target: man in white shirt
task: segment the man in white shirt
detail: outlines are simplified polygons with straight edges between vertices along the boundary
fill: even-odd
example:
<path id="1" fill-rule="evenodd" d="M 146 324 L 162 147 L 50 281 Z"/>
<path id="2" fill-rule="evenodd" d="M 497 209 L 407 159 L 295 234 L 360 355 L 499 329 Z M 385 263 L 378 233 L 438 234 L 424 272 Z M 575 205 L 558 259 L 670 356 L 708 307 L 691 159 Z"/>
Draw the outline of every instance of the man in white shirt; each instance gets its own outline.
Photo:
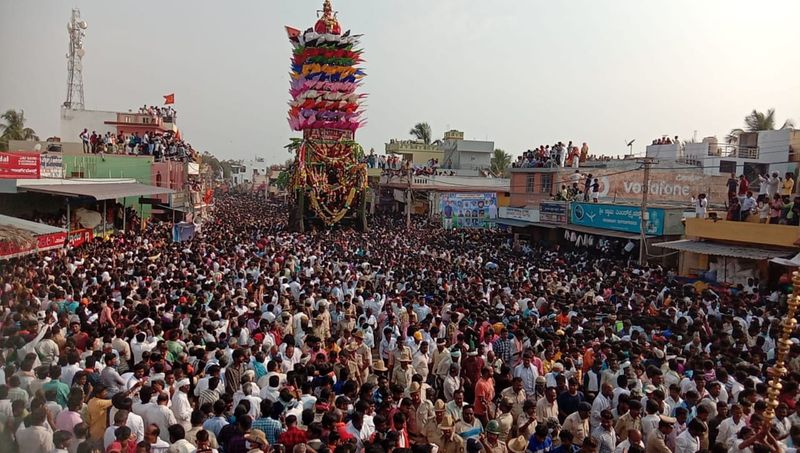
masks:
<path id="1" fill-rule="evenodd" d="M 603 410 L 611 410 L 611 398 L 613 394 L 613 389 L 611 385 L 607 383 L 603 383 L 601 386 L 601 393 L 597 395 L 592 404 L 591 416 L 590 420 L 591 430 L 593 432 L 600 426 L 601 420 L 601 414 Z"/>
<path id="2" fill-rule="evenodd" d="M 707 430 L 698 420 L 693 419 L 688 425 L 687 429 L 677 436 L 676 441 L 676 445 L 674 453 L 697 453 L 700 449 L 700 441 L 699 437 Z"/>
<path id="3" fill-rule="evenodd" d="M 734 404 L 730 410 L 731 416 L 722 421 L 719 426 L 716 442 L 722 444 L 727 450 L 731 449 L 735 441 L 740 430 L 746 425 L 741 406 Z"/>
<path id="4" fill-rule="evenodd" d="M 627 439 L 617 444 L 616 448 L 614 453 L 628 453 L 632 445 L 636 445 L 644 449 L 645 445 L 642 441 L 642 435 L 640 431 L 635 429 L 629 429 L 627 435 Z"/>
<path id="5" fill-rule="evenodd" d="M 535 395 L 535 382 L 538 375 L 538 369 L 532 365 L 532 352 L 526 351 L 523 356 L 523 362 L 515 367 L 513 371 L 513 377 L 517 377 L 522 378 L 523 388 L 528 396 Z"/>
<path id="6" fill-rule="evenodd" d="M 190 383 L 189 378 L 184 378 L 179 381 L 176 384 L 177 391 L 174 393 L 171 406 L 172 412 L 177 422 L 187 431 L 191 428 L 191 416 L 192 408 L 188 398 L 188 394 Z"/>
<path id="7" fill-rule="evenodd" d="M 157 403 L 151 402 L 144 407 L 144 414 L 141 416 L 148 425 L 155 424 L 158 428 L 160 438 L 165 441 L 169 441 L 168 434 L 168 427 L 178 422 L 173 413 L 167 405 L 169 401 L 169 396 L 164 391 L 157 396 Z M 147 435 L 147 427 L 144 434 Z"/>

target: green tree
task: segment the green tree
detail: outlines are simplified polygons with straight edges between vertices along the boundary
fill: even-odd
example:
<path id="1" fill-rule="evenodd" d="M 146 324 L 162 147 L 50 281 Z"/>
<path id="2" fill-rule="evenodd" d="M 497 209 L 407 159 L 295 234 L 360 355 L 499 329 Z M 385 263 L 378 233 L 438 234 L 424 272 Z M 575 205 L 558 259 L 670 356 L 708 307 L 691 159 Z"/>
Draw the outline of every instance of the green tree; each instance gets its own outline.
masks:
<path id="1" fill-rule="evenodd" d="M 501 149 L 495 149 L 490 162 L 490 172 L 496 177 L 502 177 L 507 176 L 509 168 L 512 162 L 512 156 L 503 150 Z"/>
<path id="2" fill-rule="evenodd" d="M 0 117 L 3 121 L 0 125 L 0 150 L 4 151 L 8 150 L 10 140 L 39 140 L 39 138 L 34 130 L 25 126 L 25 119 L 23 110 L 18 111 L 10 109 L 3 113 Z"/>
<path id="3" fill-rule="evenodd" d="M 408 133 L 425 144 L 431 144 L 432 140 L 432 132 L 431 128 L 427 122 L 422 122 L 414 125 Z"/>
<path id="4" fill-rule="evenodd" d="M 744 129 L 738 128 L 732 129 L 727 138 L 729 143 L 736 143 L 741 134 L 747 132 L 754 132 L 772 130 L 776 130 L 775 126 L 776 122 L 775 117 L 775 109 L 771 108 L 765 113 L 754 110 L 744 118 L 745 125 Z M 795 124 L 791 119 L 786 119 L 780 129 L 794 128 Z"/>

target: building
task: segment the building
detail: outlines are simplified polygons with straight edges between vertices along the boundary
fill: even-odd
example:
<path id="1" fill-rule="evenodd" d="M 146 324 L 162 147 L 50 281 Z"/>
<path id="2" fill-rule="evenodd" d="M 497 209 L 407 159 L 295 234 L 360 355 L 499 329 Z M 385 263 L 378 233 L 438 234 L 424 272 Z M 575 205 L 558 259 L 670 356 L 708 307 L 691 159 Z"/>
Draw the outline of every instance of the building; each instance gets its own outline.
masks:
<path id="1" fill-rule="evenodd" d="M 782 176 L 786 173 L 795 173 L 800 161 L 800 131 L 792 129 L 774 130 L 742 133 L 735 143 L 721 143 L 714 137 L 706 137 L 699 143 L 648 145 L 646 151 L 646 155 L 657 159 L 676 162 L 701 169 L 704 174 L 729 176 L 730 174 L 745 175 L 751 183 L 758 183 L 758 176 L 777 172 Z"/>
<path id="2" fill-rule="evenodd" d="M 136 133 L 140 135 L 156 133 L 178 132 L 174 117 L 151 115 L 147 113 L 119 112 L 92 110 L 75 110 L 61 107 L 60 128 L 61 139 L 67 142 L 80 142 L 79 136 L 85 128 L 90 135 L 93 131 L 103 135 L 109 132 L 115 135 L 120 134 L 127 136 Z"/>
<path id="3" fill-rule="evenodd" d="M 522 207 L 553 199 L 563 186 L 571 187 L 576 181 L 580 190 L 584 191 L 587 179 L 597 179 L 599 186 L 599 198 L 601 202 L 636 202 L 642 199 L 644 174 L 641 164 L 633 159 L 625 159 L 596 164 L 578 169 L 553 167 L 549 168 L 511 168 L 510 207 Z M 704 192 L 712 203 L 723 203 L 727 196 L 726 182 L 729 175 L 708 175 L 701 168 L 665 161 L 655 165 L 651 171 L 648 196 L 651 201 L 663 203 L 677 203 L 688 207 L 692 198 Z"/>
<path id="4" fill-rule="evenodd" d="M 757 216 L 751 216 L 750 221 L 738 222 L 713 219 L 689 218 L 685 219 L 685 238 L 678 240 L 662 242 L 653 245 L 664 249 L 678 251 L 679 255 L 678 269 L 681 276 L 700 277 L 710 280 L 735 284 L 746 284 L 748 278 L 758 278 L 763 282 L 773 285 L 777 282 L 777 277 L 788 270 L 785 266 L 773 262 L 795 256 L 800 250 L 800 229 L 796 226 L 758 223 Z"/>
<path id="5" fill-rule="evenodd" d="M 427 165 L 432 159 L 441 165 L 443 161 L 443 157 L 444 153 L 438 144 L 426 144 L 419 140 L 404 140 L 392 139 L 384 145 L 386 154 L 395 154 L 400 156 L 403 161 L 410 161 L 412 165 L 423 166 Z"/>
<path id="6" fill-rule="evenodd" d="M 451 130 L 444 133 L 442 140 L 438 140 L 432 144 L 426 144 L 419 140 L 403 140 L 393 139 L 385 145 L 385 154 L 395 154 L 401 156 L 402 160 L 409 161 L 414 165 L 425 166 L 432 160 L 438 163 L 439 168 L 465 171 L 473 175 L 477 175 L 478 171 L 489 169 L 491 165 L 491 158 L 494 151 L 494 141 L 464 140 L 464 133 L 456 130 Z"/>
<path id="7" fill-rule="evenodd" d="M 468 170 L 485 170 L 490 168 L 491 164 L 491 158 L 494 151 L 494 141 L 464 140 L 464 133 L 456 130 L 451 130 L 446 132 L 440 146 L 443 151 L 443 161 L 440 161 L 442 167 L 447 169 Z"/>

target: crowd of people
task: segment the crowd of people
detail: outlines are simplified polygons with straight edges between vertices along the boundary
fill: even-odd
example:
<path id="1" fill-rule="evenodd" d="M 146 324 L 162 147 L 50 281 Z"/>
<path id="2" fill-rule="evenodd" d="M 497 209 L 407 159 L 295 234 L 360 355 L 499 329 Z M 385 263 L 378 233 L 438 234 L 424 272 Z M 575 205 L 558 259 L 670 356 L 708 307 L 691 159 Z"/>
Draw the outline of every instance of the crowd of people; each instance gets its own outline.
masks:
<path id="1" fill-rule="evenodd" d="M 0 379 L 0 450 L 14 452 L 126 453 L 359 452 L 621 452 L 793 452 L 800 443 L 800 405 L 796 404 L 800 369 L 800 341 L 792 331 L 791 354 L 773 420 L 766 420 L 768 372 L 774 360 L 786 294 L 760 283 L 725 290 L 686 284 L 665 268 L 631 265 L 610 253 L 515 242 L 511 234 L 488 230 L 442 230 L 428 218 L 416 218 L 408 230 L 400 217 L 376 216 L 365 234 L 343 227 L 286 233 L 286 206 L 245 194 L 217 197 L 215 215 L 190 242 L 172 243 L 169 225 L 150 221 L 144 231 L 0 263 L 2 349 Z"/>
<path id="2" fill-rule="evenodd" d="M 727 182 L 726 220 L 735 221 L 750 221 L 762 223 L 792 225 L 796 226 L 800 224 L 800 198 L 795 192 L 795 178 L 793 173 L 785 173 L 784 177 L 780 177 L 776 171 L 771 174 L 758 175 L 758 190 L 755 194 L 748 178 L 743 174 L 738 177 L 732 173 Z M 694 202 L 697 217 L 707 217 L 708 198 L 702 193 Z"/>
<path id="3" fill-rule="evenodd" d="M 171 131 L 151 133 L 151 132 L 127 134 L 107 132 L 103 134 L 92 130 L 91 134 L 86 127 L 79 135 L 83 148 L 83 154 L 113 154 L 153 156 L 156 161 L 168 160 L 186 162 L 194 159 L 198 154 L 189 143 L 185 142 L 178 134 Z"/>
<path id="4" fill-rule="evenodd" d="M 512 168 L 539 168 L 568 167 L 579 168 L 581 162 L 585 162 L 588 160 L 594 160 L 594 157 L 589 155 L 589 147 L 585 141 L 580 148 L 573 146 L 573 142 L 569 141 L 566 145 L 560 141 L 553 145 L 542 145 L 532 150 L 527 150 L 512 163 Z"/>
<path id="5" fill-rule="evenodd" d="M 654 139 L 653 140 L 651 144 L 653 145 L 657 145 L 676 144 L 680 145 L 681 143 L 678 136 L 677 135 L 673 137 L 675 138 L 670 138 L 669 136 L 665 136 Z"/>
<path id="6" fill-rule="evenodd" d="M 170 105 L 164 106 L 152 106 L 144 105 L 138 109 L 140 114 L 145 114 L 162 119 L 163 119 L 167 122 L 174 123 L 176 119 L 177 113 Z"/>

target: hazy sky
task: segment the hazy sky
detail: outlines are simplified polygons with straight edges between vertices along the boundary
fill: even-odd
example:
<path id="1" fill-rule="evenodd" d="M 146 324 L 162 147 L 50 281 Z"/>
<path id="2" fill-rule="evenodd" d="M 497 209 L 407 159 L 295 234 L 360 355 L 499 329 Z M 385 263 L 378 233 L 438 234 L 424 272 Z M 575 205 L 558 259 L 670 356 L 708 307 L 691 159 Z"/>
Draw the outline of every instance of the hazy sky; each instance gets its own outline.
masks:
<path id="1" fill-rule="evenodd" d="M 786 118 L 800 119 L 800 1 L 673 0 L 666 2 L 631 0 L 508 1 L 438 0 L 333 0 L 343 27 L 364 35 L 368 124 L 356 136 L 363 146 L 381 152 L 389 138 L 406 138 L 414 122 L 429 121 L 437 138 L 449 127 L 464 131 L 467 138 L 488 139 L 515 155 L 524 149 L 560 140 L 587 141 L 593 153 L 619 154 L 625 151 L 623 140 L 637 138 L 634 151 L 643 153 L 644 145 L 662 134 L 689 136 L 725 135 L 752 109 L 776 108 L 780 124 Z M 197 148 L 210 151 L 221 158 L 250 158 L 256 154 L 281 163 L 290 155 L 282 148 L 292 134 L 286 121 L 290 48 L 283 26 L 311 27 L 323 0 L 147 0 L 125 1 L 91 0 L 0 0 L 0 109 L 23 108 L 31 126 L 43 137 L 58 135 L 59 106 L 66 98 L 67 23 L 72 6 L 78 6 L 89 25 L 85 41 L 84 76 L 86 108 L 123 111 L 147 103 L 160 103 L 162 94 L 175 93 L 180 126 L 186 138 Z"/>

